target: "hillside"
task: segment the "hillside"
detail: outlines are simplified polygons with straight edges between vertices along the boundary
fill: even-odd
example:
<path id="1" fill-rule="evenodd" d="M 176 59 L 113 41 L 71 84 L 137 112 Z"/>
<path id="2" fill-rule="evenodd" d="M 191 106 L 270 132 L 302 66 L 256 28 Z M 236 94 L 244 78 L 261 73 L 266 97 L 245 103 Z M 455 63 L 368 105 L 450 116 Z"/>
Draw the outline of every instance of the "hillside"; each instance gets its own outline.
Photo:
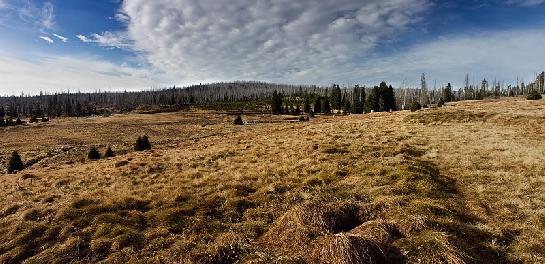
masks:
<path id="1" fill-rule="evenodd" d="M 130 114 L 91 118 L 58 118 L 50 122 L 2 129 L 0 171 L 4 173 L 7 159 L 13 150 L 18 150 L 25 161 L 35 163 L 32 167 L 14 175 L 0 174 L 0 263 L 84 263 L 101 261 L 107 263 L 376 263 L 544 263 L 545 258 L 545 143 L 542 138 L 545 131 L 545 104 L 541 101 L 527 101 L 521 98 L 458 102 L 438 109 L 342 116 L 319 116 L 307 122 L 283 123 L 284 117 L 264 115 L 243 116 L 244 120 L 268 121 L 274 119 L 280 122 L 233 126 L 234 116 L 204 111 L 148 115 Z M 94 144 L 103 152 L 111 144 L 117 157 L 96 161 L 86 161 L 87 150 Z M 151 138 L 152 151 L 134 152 L 131 147 L 137 137 L 146 134 Z"/>

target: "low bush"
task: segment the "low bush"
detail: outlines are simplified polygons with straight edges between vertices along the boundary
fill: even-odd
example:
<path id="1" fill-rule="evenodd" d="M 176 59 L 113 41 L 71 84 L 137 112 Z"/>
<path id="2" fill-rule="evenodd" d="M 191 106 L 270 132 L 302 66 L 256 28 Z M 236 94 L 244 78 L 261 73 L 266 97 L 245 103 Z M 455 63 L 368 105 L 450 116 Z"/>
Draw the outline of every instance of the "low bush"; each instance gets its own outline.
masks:
<path id="1" fill-rule="evenodd" d="M 104 155 L 105 158 L 110 158 L 115 156 L 115 155 L 112 149 L 111 150 L 111 146 L 108 146 L 108 147 Z"/>
<path id="2" fill-rule="evenodd" d="M 89 160 L 96 160 L 100 159 L 101 156 L 99 152 L 96 147 L 91 147 L 89 151 L 87 156 Z"/>
<path id="3" fill-rule="evenodd" d="M 542 95 L 537 91 L 535 90 L 531 90 L 527 96 L 527 100 L 540 100 L 542 99 Z"/>
<path id="4" fill-rule="evenodd" d="M 11 174 L 18 171 L 22 171 L 24 169 L 24 165 L 20 156 L 17 151 L 13 151 L 12 154 L 8 164 L 8 173 Z"/>
<path id="5" fill-rule="evenodd" d="M 240 115 L 237 115 L 237 116 L 234 121 L 234 125 L 242 125 L 244 124 L 242 119 Z"/>
<path id="6" fill-rule="evenodd" d="M 422 109 L 422 105 L 418 102 L 413 102 L 410 106 L 410 111 L 414 112 L 415 111 Z"/>
<path id="7" fill-rule="evenodd" d="M 150 142 L 148 136 L 144 135 L 143 137 L 138 137 L 137 141 L 135 142 L 134 149 L 137 151 L 141 151 L 150 150 L 152 147 Z"/>

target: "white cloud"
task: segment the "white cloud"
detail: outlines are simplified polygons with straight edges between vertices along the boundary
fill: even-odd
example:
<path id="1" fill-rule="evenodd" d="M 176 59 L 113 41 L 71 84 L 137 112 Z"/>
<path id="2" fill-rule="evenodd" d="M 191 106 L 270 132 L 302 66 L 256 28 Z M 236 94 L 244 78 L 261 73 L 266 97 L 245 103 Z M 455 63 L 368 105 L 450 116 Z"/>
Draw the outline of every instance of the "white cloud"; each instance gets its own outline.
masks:
<path id="1" fill-rule="evenodd" d="M 54 5 L 50 2 L 45 2 L 41 10 L 40 19 L 39 24 L 40 22 L 40 28 L 43 30 L 49 30 L 54 28 L 56 23 L 55 22 Z"/>
<path id="2" fill-rule="evenodd" d="M 133 41 L 132 48 L 145 56 L 149 63 L 183 81 L 251 79 L 270 80 L 305 80 L 310 82 L 325 77 L 314 73 L 330 74 L 329 78 L 334 79 L 335 69 L 370 52 L 382 42 L 389 41 L 416 21 L 429 5 L 428 0 L 347 0 L 329 1 L 305 0 L 293 1 L 289 0 L 267 1 L 241 0 L 224 1 L 210 0 L 124 0 L 121 11 L 128 16 L 128 38 Z M 115 39 L 105 38 L 99 43 L 116 43 Z M 98 35 L 93 38 L 98 42 Z M 333 71 L 325 73 L 325 69 Z"/>
<path id="3" fill-rule="evenodd" d="M 20 1 L 12 1 L 9 6 L 10 10 L 16 13 L 19 20 L 21 22 L 26 26 L 32 27 L 39 30 L 43 34 L 48 34 L 46 32 L 56 28 L 55 16 L 54 7 L 52 3 L 48 1 L 44 2 L 41 7 L 36 6 L 32 1 Z M 12 23 L 17 24 L 14 20 Z"/>
<path id="4" fill-rule="evenodd" d="M 91 42 L 86 36 L 79 34 L 81 35 L 77 35 L 75 36 L 83 42 L 86 43 Z"/>
<path id="5" fill-rule="evenodd" d="M 39 36 L 39 38 L 51 44 L 51 43 L 55 43 L 54 42 L 50 37 L 44 36 Z"/>
<path id="6" fill-rule="evenodd" d="M 545 3 L 545 0 L 507 0 L 506 3 L 506 4 L 511 5 L 531 6 L 536 6 Z"/>
<path id="7" fill-rule="evenodd" d="M 80 40 L 85 43 L 96 43 L 100 46 L 112 48 L 123 48 L 127 49 L 132 48 L 132 41 L 128 38 L 124 32 L 111 32 L 107 31 L 100 34 L 94 33 L 88 36 L 82 35 L 81 34 L 76 36 Z"/>
<path id="8" fill-rule="evenodd" d="M 0 95 L 17 94 L 22 92 L 27 93 L 36 94 L 40 91 L 76 91 L 115 90 L 119 91 L 128 90 L 139 90 L 149 88 L 157 82 L 148 77 L 153 73 L 145 69 L 115 64 L 91 57 L 74 57 L 52 56 L 43 56 L 38 59 L 33 61 L 20 59 L 7 54 L 0 54 L 0 78 L 2 81 L 0 88 Z"/>
<path id="9" fill-rule="evenodd" d="M 60 40 L 65 43 L 68 41 L 68 38 L 65 37 L 57 34 L 53 34 L 53 36 L 54 36 Z"/>
<path id="10" fill-rule="evenodd" d="M 437 40 L 415 46 L 403 52 L 389 55 L 379 55 L 361 64 L 346 65 L 342 70 L 342 74 L 338 75 L 338 79 L 349 80 L 353 83 L 363 82 L 376 83 L 382 80 L 391 81 L 398 84 L 405 80 L 418 87 L 421 72 L 426 72 L 429 81 L 437 80 L 439 86 L 450 82 L 458 86 L 462 85 L 466 72 L 477 83 L 484 78 L 490 80 L 506 81 L 506 84 L 515 84 L 517 77 L 524 79 L 527 83 L 533 81 L 535 72 L 544 70 L 545 50 L 541 47 L 545 37 L 545 29 L 537 30 L 516 30 L 496 32 L 482 32 L 471 34 L 466 34 L 443 37 Z"/>
<path id="11" fill-rule="evenodd" d="M 115 15 L 115 19 L 119 21 L 120 22 L 125 23 L 129 23 L 130 19 L 126 14 L 122 13 L 116 13 Z"/>

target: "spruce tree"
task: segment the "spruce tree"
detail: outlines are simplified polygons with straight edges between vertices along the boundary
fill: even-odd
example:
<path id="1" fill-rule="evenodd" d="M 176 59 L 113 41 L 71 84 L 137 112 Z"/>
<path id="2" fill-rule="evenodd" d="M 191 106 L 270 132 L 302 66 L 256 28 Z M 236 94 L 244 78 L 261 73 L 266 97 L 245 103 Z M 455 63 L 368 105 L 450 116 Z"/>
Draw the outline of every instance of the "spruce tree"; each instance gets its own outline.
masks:
<path id="1" fill-rule="evenodd" d="M 12 154 L 8 164 L 8 169 L 7 167 L 8 174 L 11 174 L 17 171 L 21 171 L 24 169 L 24 165 L 20 156 L 17 151 L 13 151 Z"/>
<path id="2" fill-rule="evenodd" d="M 143 137 L 139 136 L 136 141 L 134 145 L 134 150 L 137 151 L 143 151 L 142 144 L 142 138 Z"/>
<path id="3" fill-rule="evenodd" d="M 314 113 L 321 113 L 322 111 L 322 101 L 321 97 L 317 97 L 315 102 L 314 105 Z"/>
<path id="4" fill-rule="evenodd" d="M 234 125 L 242 125 L 244 124 L 241 116 L 239 115 L 238 114 L 234 121 Z"/>
<path id="5" fill-rule="evenodd" d="M 342 95 L 341 90 L 339 85 L 335 85 L 334 83 L 331 93 L 331 104 L 332 108 L 336 110 L 340 110 L 342 107 Z"/>
<path id="6" fill-rule="evenodd" d="M 310 100 L 308 96 L 309 95 L 305 96 L 304 103 L 304 107 L 303 111 L 308 114 L 309 113 L 311 112 Z"/>
<path id="7" fill-rule="evenodd" d="M 527 100 L 540 100 L 542 99 L 542 95 L 535 89 L 533 89 L 528 93 L 527 98 Z"/>
<path id="8" fill-rule="evenodd" d="M 282 114 L 283 110 L 282 108 L 283 104 L 282 99 L 282 95 L 280 94 L 275 90 L 273 93 L 271 107 L 272 107 L 272 111 L 274 115 L 278 115 Z"/>
<path id="9" fill-rule="evenodd" d="M 145 151 L 146 150 L 150 150 L 152 148 L 151 144 L 147 135 L 144 135 L 142 138 L 142 145 Z"/>
<path id="10" fill-rule="evenodd" d="M 134 149 L 137 151 L 151 150 L 151 144 L 149 140 L 148 136 L 144 135 L 146 136 L 140 137 L 139 136 L 134 146 Z"/>
<path id="11" fill-rule="evenodd" d="M 100 154 L 96 147 L 92 146 L 94 147 L 91 147 L 89 151 L 87 156 L 89 160 L 96 160 L 100 159 L 101 155 Z"/>
<path id="12" fill-rule="evenodd" d="M 450 83 L 448 83 L 446 88 L 443 91 L 443 98 L 445 102 L 449 102 L 453 101 L 452 94 L 452 87 Z"/>
<path id="13" fill-rule="evenodd" d="M 378 86 L 374 86 L 367 98 L 367 105 L 368 109 L 376 112 L 380 111 L 380 90 Z"/>
<path id="14" fill-rule="evenodd" d="M 361 88 L 357 85 L 353 88 L 352 97 L 352 103 L 351 105 L 353 114 L 363 114 L 364 112 L 364 104 L 365 97 L 364 93 L 362 98 L 362 92 L 363 88 Z"/>
<path id="15" fill-rule="evenodd" d="M 323 108 L 323 113 L 328 114 L 332 113 L 331 112 L 331 107 L 330 102 L 328 98 L 324 98 L 326 99 L 323 101 L 322 110 Z"/>

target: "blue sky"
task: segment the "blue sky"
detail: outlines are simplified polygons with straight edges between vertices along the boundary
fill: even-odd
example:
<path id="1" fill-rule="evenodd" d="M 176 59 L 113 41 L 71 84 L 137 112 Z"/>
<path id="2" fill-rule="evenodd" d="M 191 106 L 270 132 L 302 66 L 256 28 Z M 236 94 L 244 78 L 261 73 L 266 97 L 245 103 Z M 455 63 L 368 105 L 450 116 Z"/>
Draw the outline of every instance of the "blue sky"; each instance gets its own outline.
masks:
<path id="1" fill-rule="evenodd" d="M 70 0 L 0 0 L 0 94 L 11 94 L 66 91 L 135 90 L 218 81 L 255 80 L 286 83 L 328 85 L 332 83 L 369 85 L 385 80 L 397 85 L 403 82 L 417 86 L 422 72 L 427 74 L 429 83 L 461 85 L 467 72 L 475 83 L 484 78 L 514 83 L 519 79 L 530 82 L 536 72 L 545 70 L 545 0 L 438 1 L 428 0 L 302 0 L 298 1 L 276 0 Z"/>

